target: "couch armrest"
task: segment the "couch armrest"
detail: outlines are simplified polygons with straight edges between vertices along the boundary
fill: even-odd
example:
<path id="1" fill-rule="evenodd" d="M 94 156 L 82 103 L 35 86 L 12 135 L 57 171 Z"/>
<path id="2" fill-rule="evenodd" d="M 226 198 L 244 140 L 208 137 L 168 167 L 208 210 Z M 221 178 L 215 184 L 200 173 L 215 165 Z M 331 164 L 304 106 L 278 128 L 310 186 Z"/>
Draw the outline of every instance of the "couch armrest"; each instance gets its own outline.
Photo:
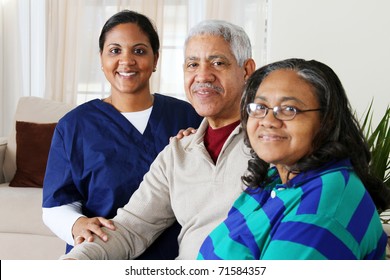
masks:
<path id="1" fill-rule="evenodd" d="M 4 173 L 3 170 L 3 166 L 5 155 L 5 153 L 7 145 L 8 142 L 6 137 L 0 137 L 0 183 L 5 183 Z"/>
<path id="2" fill-rule="evenodd" d="M 390 209 L 387 209 L 380 214 L 380 218 L 385 232 L 387 233 L 388 237 L 388 243 L 386 252 L 386 256 L 390 261 Z"/>

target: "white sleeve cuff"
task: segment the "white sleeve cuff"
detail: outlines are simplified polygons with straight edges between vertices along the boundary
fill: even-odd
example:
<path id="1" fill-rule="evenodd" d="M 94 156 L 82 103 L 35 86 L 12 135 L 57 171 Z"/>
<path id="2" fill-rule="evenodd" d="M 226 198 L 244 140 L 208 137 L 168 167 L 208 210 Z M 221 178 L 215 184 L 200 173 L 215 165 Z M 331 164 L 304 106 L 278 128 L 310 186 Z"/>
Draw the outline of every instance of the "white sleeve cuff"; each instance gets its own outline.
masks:
<path id="1" fill-rule="evenodd" d="M 42 208 L 43 213 L 42 217 L 44 222 L 50 229 L 56 235 L 67 243 L 74 246 L 74 241 L 72 233 L 72 228 L 77 219 L 84 216 L 81 212 L 81 202 L 77 201 L 66 205 L 48 208 Z"/>

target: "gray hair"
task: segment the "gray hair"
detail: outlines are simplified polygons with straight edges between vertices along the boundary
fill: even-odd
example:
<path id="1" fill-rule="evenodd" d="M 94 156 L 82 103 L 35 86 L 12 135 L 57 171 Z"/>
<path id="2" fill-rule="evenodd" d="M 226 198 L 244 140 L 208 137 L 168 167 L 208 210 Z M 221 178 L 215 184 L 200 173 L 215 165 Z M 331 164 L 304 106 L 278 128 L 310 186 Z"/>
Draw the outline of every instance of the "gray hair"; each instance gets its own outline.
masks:
<path id="1" fill-rule="evenodd" d="M 243 66 L 244 62 L 248 59 L 252 57 L 252 50 L 250 40 L 244 29 L 239 26 L 233 24 L 226 21 L 220 20 L 205 20 L 192 27 L 189 32 L 185 41 L 185 49 L 189 41 L 192 37 L 200 35 L 208 35 L 219 36 L 223 37 L 225 41 L 229 43 L 232 52 L 236 59 L 239 66 Z"/>

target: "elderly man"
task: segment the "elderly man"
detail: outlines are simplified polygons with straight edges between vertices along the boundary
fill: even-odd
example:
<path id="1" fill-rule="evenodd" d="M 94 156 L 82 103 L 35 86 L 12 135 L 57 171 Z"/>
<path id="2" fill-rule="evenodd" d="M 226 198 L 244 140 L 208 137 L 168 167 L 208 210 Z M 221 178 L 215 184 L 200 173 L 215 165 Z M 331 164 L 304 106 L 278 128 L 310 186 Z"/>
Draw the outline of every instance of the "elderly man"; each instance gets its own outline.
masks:
<path id="1" fill-rule="evenodd" d="M 112 219 L 116 230 L 102 228 L 100 238 L 95 238 L 94 242 L 85 242 L 77 246 L 69 253 L 61 258 L 88 259 L 132 259 L 139 255 L 168 227 L 177 219 L 182 228 L 178 238 L 179 252 L 177 259 L 196 259 L 201 244 L 214 227 L 224 220 L 233 202 L 242 191 L 241 177 L 246 169 L 249 153 L 243 142 L 243 132 L 239 124 L 240 116 L 240 102 L 246 80 L 255 71 L 255 63 L 251 57 L 251 45 L 248 37 L 242 28 L 224 21 L 211 20 L 202 22 L 191 29 L 185 43 L 184 77 L 187 97 L 198 113 L 205 118 L 195 134 L 188 136 L 181 140 L 175 139 L 162 151 L 151 166 L 139 188 L 133 195 L 127 205 L 119 209 L 117 216 Z"/>

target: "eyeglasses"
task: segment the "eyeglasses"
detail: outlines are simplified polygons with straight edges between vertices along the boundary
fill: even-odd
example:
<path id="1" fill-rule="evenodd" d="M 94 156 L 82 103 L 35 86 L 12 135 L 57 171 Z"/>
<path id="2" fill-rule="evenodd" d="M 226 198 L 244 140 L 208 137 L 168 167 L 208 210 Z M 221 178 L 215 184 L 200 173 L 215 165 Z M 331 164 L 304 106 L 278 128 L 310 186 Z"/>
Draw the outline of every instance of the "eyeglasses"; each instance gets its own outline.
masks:
<path id="1" fill-rule="evenodd" d="M 322 109 L 313 109 L 301 110 L 295 107 L 291 106 L 278 106 L 271 108 L 269 108 L 261 104 L 251 103 L 247 105 L 247 112 L 249 115 L 251 117 L 260 119 L 265 117 L 267 115 L 268 111 L 268 110 L 272 110 L 273 112 L 274 117 L 279 120 L 286 121 L 294 119 L 297 114 L 300 113 L 312 111 L 319 111 Z"/>

